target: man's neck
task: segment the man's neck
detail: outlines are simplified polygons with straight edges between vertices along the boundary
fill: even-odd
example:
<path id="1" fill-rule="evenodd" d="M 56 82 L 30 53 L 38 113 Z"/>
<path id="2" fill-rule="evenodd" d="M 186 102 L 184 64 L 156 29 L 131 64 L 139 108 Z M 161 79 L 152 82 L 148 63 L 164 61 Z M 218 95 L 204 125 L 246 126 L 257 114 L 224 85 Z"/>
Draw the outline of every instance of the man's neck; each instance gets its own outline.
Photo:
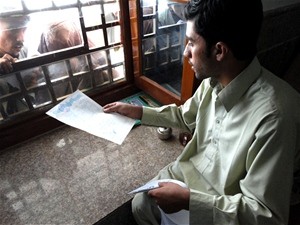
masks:
<path id="1" fill-rule="evenodd" d="M 222 85 L 224 87 L 226 86 L 243 71 L 251 62 L 251 60 L 239 61 L 234 60 L 234 61 L 229 62 L 225 65 L 224 66 L 223 71 L 224 71 L 217 79 Z"/>

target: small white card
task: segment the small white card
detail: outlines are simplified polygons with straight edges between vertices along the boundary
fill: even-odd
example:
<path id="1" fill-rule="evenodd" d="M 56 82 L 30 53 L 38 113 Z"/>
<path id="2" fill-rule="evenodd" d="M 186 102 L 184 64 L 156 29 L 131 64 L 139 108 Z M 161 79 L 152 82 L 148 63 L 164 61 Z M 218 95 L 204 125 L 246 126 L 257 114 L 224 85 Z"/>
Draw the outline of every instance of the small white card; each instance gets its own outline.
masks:
<path id="1" fill-rule="evenodd" d="M 153 189 L 159 188 L 159 183 L 164 182 L 172 182 L 177 184 L 181 186 L 186 188 L 187 187 L 186 184 L 180 181 L 172 179 L 162 179 L 158 180 L 153 180 L 138 188 L 128 193 L 129 194 L 133 194 L 141 192 L 146 192 Z"/>

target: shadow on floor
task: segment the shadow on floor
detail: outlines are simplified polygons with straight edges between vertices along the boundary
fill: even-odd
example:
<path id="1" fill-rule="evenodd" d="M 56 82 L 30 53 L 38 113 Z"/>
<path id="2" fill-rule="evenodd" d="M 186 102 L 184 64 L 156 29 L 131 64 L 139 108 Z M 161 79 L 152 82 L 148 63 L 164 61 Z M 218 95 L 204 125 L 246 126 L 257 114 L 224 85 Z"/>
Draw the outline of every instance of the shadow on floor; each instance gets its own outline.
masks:
<path id="1" fill-rule="evenodd" d="M 137 225 L 132 214 L 131 207 L 131 200 L 128 201 L 119 207 L 109 214 L 99 221 L 94 224 L 95 225 Z"/>

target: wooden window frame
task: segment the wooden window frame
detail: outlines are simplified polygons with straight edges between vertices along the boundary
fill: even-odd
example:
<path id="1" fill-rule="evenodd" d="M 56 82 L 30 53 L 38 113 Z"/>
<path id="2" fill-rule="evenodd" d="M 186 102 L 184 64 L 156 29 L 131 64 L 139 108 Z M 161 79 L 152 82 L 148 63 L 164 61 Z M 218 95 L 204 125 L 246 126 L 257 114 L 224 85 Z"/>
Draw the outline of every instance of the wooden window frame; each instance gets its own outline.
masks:
<path id="1" fill-rule="evenodd" d="M 136 39 L 133 43 L 133 48 L 137 50 L 135 55 L 134 53 L 134 66 L 135 82 L 137 87 L 141 89 L 156 99 L 163 104 L 167 104 L 174 103 L 180 105 L 184 103 L 187 99 L 191 97 L 199 83 L 194 76 L 194 72 L 188 63 L 188 59 L 184 57 L 183 62 L 182 76 L 181 87 L 181 95 L 179 96 L 163 87 L 143 74 L 143 70 L 142 59 L 143 59 L 141 45 L 142 47 L 142 35 L 143 17 L 140 2 L 141 1 L 137 0 L 136 3 L 136 7 L 137 11 L 135 20 L 138 22 L 130 24 L 132 28 L 136 33 Z M 189 0 L 173 0 L 173 2 L 182 3 L 187 3 Z"/>

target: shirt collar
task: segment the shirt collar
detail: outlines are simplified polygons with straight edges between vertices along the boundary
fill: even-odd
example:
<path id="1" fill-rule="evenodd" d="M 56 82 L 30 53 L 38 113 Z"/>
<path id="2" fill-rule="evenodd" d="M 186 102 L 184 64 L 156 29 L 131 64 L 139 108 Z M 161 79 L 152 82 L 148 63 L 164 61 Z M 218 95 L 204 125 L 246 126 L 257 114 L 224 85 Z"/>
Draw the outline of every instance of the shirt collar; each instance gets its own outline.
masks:
<path id="1" fill-rule="evenodd" d="M 211 77 L 211 86 L 215 88 L 216 93 L 220 93 L 218 95 L 220 101 L 221 101 L 225 108 L 228 113 L 238 101 L 244 94 L 252 84 L 259 77 L 261 73 L 261 66 L 256 56 L 249 65 L 234 79 L 224 88 L 220 91 L 220 84 L 217 84 Z"/>

